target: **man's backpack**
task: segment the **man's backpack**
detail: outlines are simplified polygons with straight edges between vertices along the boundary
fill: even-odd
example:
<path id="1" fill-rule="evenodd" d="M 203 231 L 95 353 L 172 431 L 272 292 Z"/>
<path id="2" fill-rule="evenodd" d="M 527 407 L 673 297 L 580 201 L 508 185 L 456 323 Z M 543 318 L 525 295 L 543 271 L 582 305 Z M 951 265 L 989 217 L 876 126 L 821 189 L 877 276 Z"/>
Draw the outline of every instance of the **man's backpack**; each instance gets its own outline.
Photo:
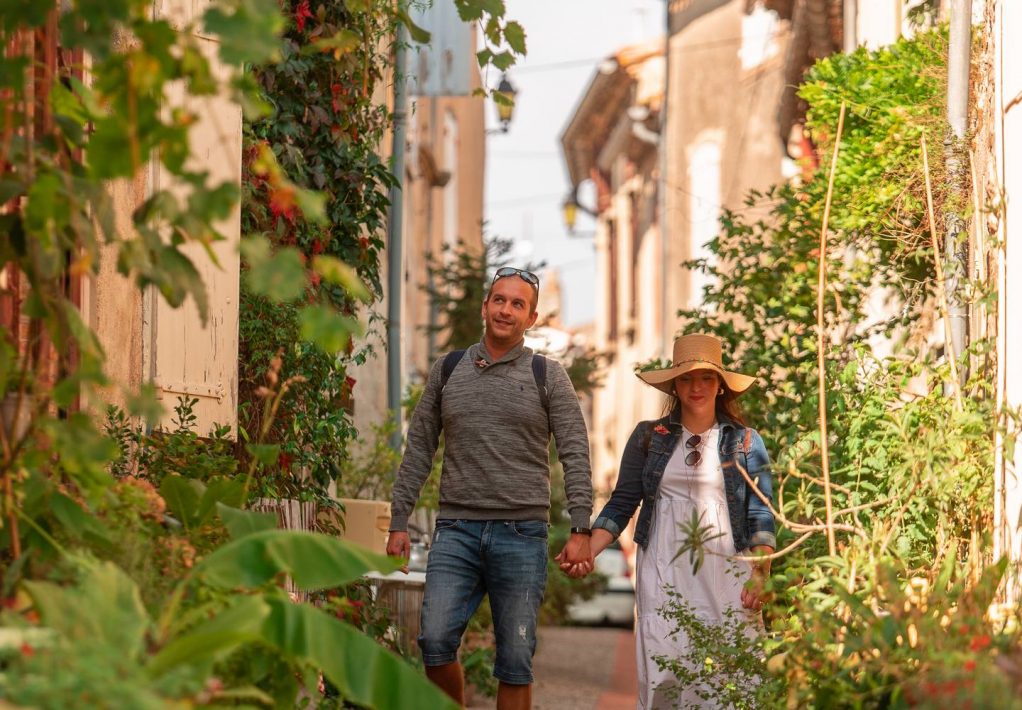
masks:
<path id="1" fill-rule="evenodd" d="M 533 353 L 532 362 L 532 371 L 538 390 L 541 402 L 549 420 L 549 398 L 546 384 L 547 372 L 547 359 L 542 355 Z M 456 350 L 447 354 L 442 362 L 440 386 L 436 401 L 436 407 L 439 411 L 442 399 L 443 391 L 452 373 L 465 354 L 467 350 Z"/>

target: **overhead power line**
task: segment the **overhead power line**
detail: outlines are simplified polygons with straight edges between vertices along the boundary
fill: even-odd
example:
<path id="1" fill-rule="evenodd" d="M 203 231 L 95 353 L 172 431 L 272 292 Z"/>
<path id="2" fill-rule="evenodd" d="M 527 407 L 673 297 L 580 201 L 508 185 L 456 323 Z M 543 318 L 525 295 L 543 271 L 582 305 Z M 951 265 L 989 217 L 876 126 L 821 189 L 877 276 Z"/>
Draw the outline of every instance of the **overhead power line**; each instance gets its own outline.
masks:
<path id="1" fill-rule="evenodd" d="M 604 55 L 598 57 L 584 58 L 532 65 L 514 66 L 511 71 L 515 74 L 537 73 L 551 71 L 557 71 L 579 67 L 588 66 L 611 59 L 611 56 Z M 765 35 L 745 37 L 724 38 L 689 44 L 676 50 L 673 54 L 683 54 L 732 45 L 737 46 L 747 41 L 768 40 L 778 36 L 780 32 L 776 30 Z"/>
<path id="2" fill-rule="evenodd" d="M 564 198 L 564 192 L 560 193 L 547 193 L 488 201 L 486 204 L 486 208 L 515 206 L 548 200 L 555 200 Z"/>

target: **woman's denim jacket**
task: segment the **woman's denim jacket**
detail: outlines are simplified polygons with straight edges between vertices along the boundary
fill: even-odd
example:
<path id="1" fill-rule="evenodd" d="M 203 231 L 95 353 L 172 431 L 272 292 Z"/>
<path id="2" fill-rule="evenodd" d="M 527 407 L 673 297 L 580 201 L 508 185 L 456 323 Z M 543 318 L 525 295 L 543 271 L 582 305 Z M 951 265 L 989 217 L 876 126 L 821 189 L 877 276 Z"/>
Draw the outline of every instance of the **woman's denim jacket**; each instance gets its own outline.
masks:
<path id="1" fill-rule="evenodd" d="M 676 408 L 669 416 L 653 421 L 640 422 L 631 435 L 624 450 L 617 483 L 609 501 L 592 526 L 605 529 L 616 538 L 626 526 L 640 503 L 641 507 L 634 535 L 634 541 L 645 549 L 648 543 L 661 479 L 668 461 L 681 438 L 680 409 Z M 770 509 L 751 489 L 737 467 L 742 465 L 764 496 L 773 503 L 769 455 L 758 432 L 730 420 L 721 420 L 720 425 L 719 456 L 723 472 L 726 498 L 736 552 L 762 544 L 775 549 L 775 521 Z"/>

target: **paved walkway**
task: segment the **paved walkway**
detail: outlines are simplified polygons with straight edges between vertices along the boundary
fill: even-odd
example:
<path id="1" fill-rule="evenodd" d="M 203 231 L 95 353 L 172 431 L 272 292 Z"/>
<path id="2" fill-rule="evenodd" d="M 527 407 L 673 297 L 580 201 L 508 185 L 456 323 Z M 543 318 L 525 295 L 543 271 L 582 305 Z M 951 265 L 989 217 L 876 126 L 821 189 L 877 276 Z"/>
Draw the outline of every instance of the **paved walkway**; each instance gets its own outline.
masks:
<path id="1" fill-rule="evenodd" d="M 540 631 L 534 666 L 536 680 L 533 693 L 533 710 L 634 710 L 636 701 L 636 676 L 634 654 L 634 637 L 630 630 L 598 628 L 564 627 L 542 627 Z M 479 710 L 492 710 L 496 706 L 493 698 L 476 698 L 470 707 Z"/>

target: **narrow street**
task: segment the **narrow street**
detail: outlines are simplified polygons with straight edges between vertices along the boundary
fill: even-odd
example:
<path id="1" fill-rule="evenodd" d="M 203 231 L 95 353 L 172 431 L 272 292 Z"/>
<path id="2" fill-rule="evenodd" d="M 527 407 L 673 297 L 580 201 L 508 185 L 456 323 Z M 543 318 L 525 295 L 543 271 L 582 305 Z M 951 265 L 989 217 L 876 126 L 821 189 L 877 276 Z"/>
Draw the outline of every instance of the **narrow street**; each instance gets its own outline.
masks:
<path id="1" fill-rule="evenodd" d="M 631 710 L 635 707 L 636 681 L 634 654 L 634 637 L 631 630 L 612 628 L 566 627 L 543 627 L 540 631 L 539 642 L 534 663 L 535 682 L 533 700 L 533 710 Z M 495 698 L 476 697 L 469 707 L 480 710 L 495 709 Z"/>

